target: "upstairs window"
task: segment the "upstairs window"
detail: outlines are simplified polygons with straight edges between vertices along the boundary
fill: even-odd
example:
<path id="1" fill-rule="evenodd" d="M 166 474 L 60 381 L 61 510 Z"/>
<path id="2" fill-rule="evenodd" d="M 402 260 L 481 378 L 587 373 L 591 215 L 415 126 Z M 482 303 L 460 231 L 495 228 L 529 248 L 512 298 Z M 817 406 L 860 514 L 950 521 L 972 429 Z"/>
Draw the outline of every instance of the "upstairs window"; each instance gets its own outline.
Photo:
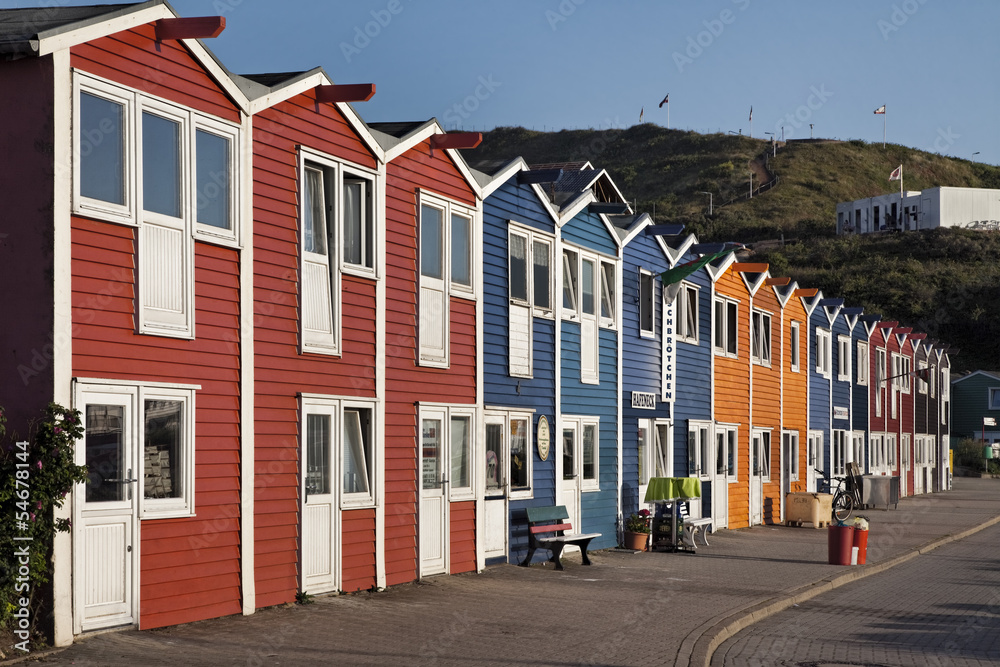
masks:
<path id="1" fill-rule="evenodd" d="M 738 302 L 731 300 L 717 298 L 714 303 L 714 311 L 715 317 L 713 337 L 713 348 L 716 354 L 737 358 L 738 324 Z"/>
<path id="2" fill-rule="evenodd" d="M 509 315 L 508 319 L 509 375 L 520 377 L 532 377 L 532 343 L 533 335 L 532 316 L 552 317 L 551 296 L 551 261 L 552 239 L 537 235 L 535 231 L 511 225 L 508 236 Z"/>
<path id="3" fill-rule="evenodd" d="M 697 287 L 689 284 L 682 284 L 677 296 L 678 338 L 688 343 L 697 344 L 699 333 L 699 312 L 698 307 L 699 291 Z"/>
<path id="4" fill-rule="evenodd" d="M 238 240 L 239 126 L 81 73 L 74 75 L 74 127 L 73 212 L 79 215 L 138 227 L 136 311 L 138 333 L 184 338 L 194 338 L 194 238 L 236 246 Z"/>
<path id="5" fill-rule="evenodd" d="M 828 378 L 831 373 L 831 333 L 828 329 L 816 328 L 816 372 Z"/>
<path id="6" fill-rule="evenodd" d="M 886 385 L 886 350 L 881 348 L 877 348 L 876 353 L 875 380 L 875 410 L 876 416 L 882 416 Z"/>
<path id="7" fill-rule="evenodd" d="M 640 336 L 654 336 L 655 318 L 654 279 L 653 274 L 644 270 L 640 270 L 639 275 L 639 312 Z"/>
<path id="8" fill-rule="evenodd" d="M 764 312 L 755 310 L 751 315 L 751 359 L 754 363 L 766 366 L 770 366 L 771 362 L 771 315 Z"/>
<path id="9" fill-rule="evenodd" d="M 790 325 L 790 352 L 789 356 L 790 362 L 790 368 L 792 372 L 800 372 L 800 323 L 793 321 Z"/>
<path id="10" fill-rule="evenodd" d="M 869 347 L 867 342 L 859 340 L 857 344 L 857 384 L 863 386 L 868 386 L 869 382 Z"/>
<path id="11" fill-rule="evenodd" d="M 988 390 L 988 409 L 993 410 L 1000 410 L 1000 387 L 990 387 Z"/>
<path id="12" fill-rule="evenodd" d="M 838 342 L 837 377 L 838 381 L 844 381 L 849 382 L 851 379 L 851 340 L 849 336 L 838 335 Z"/>

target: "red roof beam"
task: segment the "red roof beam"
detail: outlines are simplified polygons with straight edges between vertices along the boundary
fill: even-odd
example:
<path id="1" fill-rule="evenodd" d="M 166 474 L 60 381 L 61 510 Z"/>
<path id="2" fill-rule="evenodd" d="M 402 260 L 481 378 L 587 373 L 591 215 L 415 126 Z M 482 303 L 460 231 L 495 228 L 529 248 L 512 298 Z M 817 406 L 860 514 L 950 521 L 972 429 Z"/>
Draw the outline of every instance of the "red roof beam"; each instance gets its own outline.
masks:
<path id="1" fill-rule="evenodd" d="M 367 84 L 344 84 L 322 85 L 316 87 L 316 91 L 317 101 L 323 103 L 336 103 L 365 102 L 371 99 L 376 91 L 375 83 Z"/>
<path id="2" fill-rule="evenodd" d="M 477 147 L 482 142 L 482 133 L 476 132 L 452 132 L 454 133 L 436 134 L 431 137 L 431 144 L 432 148 L 447 149 L 468 149 Z"/>
<path id="3" fill-rule="evenodd" d="M 876 328 L 882 329 L 883 328 L 894 328 L 898 326 L 899 322 L 897 321 L 884 321 L 878 323 Z"/>
<path id="4" fill-rule="evenodd" d="M 732 267 L 733 272 L 756 273 L 763 273 L 767 271 L 769 266 L 767 263 L 735 263 Z"/>
<path id="5" fill-rule="evenodd" d="M 773 278 L 769 278 L 765 280 L 765 285 L 770 286 L 787 286 L 791 281 L 791 277 L 777 277 Z"/>
<path id="6" fill-rule="evenodd" d="M 165 19 L 160 19 L 154 23 L 157 41 L 188 39 L 203 39 L 216 37 L 225 29 L 226 23 L 225 17 L 219 16 L 209 16 L 207 17 L 196 17 Z"/>
<path id="7" fill-rule="evenodd" d="M 810 298 L 814 297 L 818 294 L 819 290 L 818 288 L 799 288 L 794 291 L 793 295 L 797 297 L 804 298 Z"/>

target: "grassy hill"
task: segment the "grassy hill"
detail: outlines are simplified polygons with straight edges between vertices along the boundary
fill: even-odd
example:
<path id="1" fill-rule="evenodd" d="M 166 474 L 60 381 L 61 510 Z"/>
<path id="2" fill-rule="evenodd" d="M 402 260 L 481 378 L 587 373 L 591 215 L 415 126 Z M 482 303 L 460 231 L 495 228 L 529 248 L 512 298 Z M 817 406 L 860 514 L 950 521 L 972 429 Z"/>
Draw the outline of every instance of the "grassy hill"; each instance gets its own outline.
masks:
<path id="1" fill-rule="evenodd" d="M 902 163 L 906 190 L 943 186 L 1000 188 L 1000 168 L 895 145 L 868 144 L 864 142 L 798 141 L 780 145 L 772 158 L 770 142 L 743 136 L 715 134 L 705 135 L 645 124 L 622 130 L 539 132 L 518 128 L 499 128 L 484 135 L 482 146 L 465 154 L 470 161 L 504 159 L 521 156 L 530 163 L 589 160 L 597 167 L 607 169 L 626 197 L 661 223 L 682 223 L 702 240 L 738 241 L 757 246 L 755 260 L 770 261 L 773 275 L 789 275 L 804 286 L 821 288 L 823 292 L 905 324 L 962 350 L 952 361 L 958 371 L 980 368 L 1000 371 L 1000 233 L 954 230 L 844 238 L 835 238 L 835 203 L 894 191 L 898 184 L 888 182 L 889 173 Z M 747 200 L 752 169 L 754 188 L 776 175 L 778 185 Z M 714 215 L 708 216 L 708 196 L 700 192 L 713 192 Z"/>

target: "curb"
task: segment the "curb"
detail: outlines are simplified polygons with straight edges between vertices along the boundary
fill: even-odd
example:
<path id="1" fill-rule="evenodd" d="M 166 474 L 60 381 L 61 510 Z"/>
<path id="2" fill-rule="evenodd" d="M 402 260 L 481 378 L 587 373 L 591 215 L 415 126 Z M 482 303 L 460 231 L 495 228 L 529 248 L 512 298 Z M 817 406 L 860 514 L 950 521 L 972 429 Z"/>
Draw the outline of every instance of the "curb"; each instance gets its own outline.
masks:
<path id="1" fill-rule="evenodd" d="M 989 520 L 955 534 L 944 536 L 883 562 L 866 565 L 843 574 L 832 575 L 803 586 L 779 598 L 771 598 L 720 618 L 696 637 L 690 635 L 682 642 L 677 658 L 677 665 L 701 665 L 709 667 L 715 652 L 722 643 L 744 629 L 792 606 L 855 581 L 880 573 L 952 542 L 963 539 L 1000 522 L 1000 515 Z"/>

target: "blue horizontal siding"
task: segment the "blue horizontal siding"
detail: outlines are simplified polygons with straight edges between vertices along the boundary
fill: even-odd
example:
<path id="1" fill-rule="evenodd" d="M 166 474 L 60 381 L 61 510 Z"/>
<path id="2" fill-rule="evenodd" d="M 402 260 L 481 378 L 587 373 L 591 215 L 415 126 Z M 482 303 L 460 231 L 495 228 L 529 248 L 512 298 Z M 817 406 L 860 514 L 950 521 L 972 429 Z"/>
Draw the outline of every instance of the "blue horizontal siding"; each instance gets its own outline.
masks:
<path id="1" fill-rule="evenodd" d="M 610 232 L 598 215 L 592 214 L 584 210 L 565 224 L 561 229 L 563 241 L 609 255 L 618 255 L 618 248 L 616 242 L 611 236 Z"/>

